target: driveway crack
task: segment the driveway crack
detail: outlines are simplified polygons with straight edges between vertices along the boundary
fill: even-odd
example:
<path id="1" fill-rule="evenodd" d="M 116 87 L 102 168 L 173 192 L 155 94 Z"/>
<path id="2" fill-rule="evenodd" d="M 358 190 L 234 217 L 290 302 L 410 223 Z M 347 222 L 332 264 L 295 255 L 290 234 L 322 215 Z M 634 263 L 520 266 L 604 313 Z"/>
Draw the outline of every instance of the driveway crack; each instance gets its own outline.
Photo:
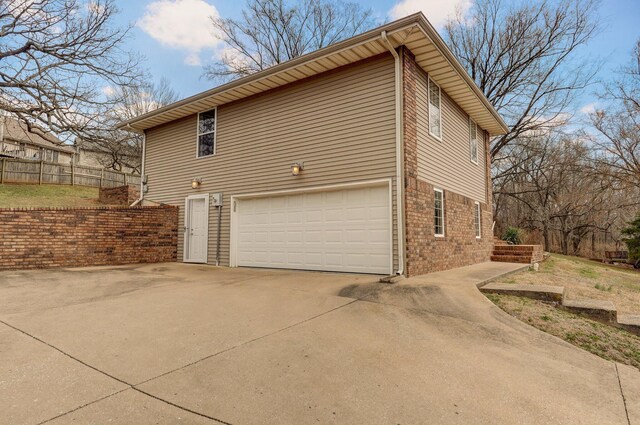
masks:
<path id="1" fill-rule="evenodd" d="M 0 323 L 21 333 L 45 345 L 71 359 L 99 373 L 127 386 L 128 387 L 121 390 L 77 407 L 69 411 L 51 418 L 39 423 L 38 425 L 44 424 L 56 419 L 74 412 L 85 407 L 111 397 L 126 390 L 130 389 L 182 410 L 217 422 L 224 425 L 233 425 L 228 422 L 208 415 L 203 413 L 192 410 L 156 396 L 139 389 L 134 385 L 127 382 L 95 367 L 83 361 L 55 346 L 37 337 L 0 319 Z"/>
<path id="2" fill-rule="evenodd" d="M 263 339 L 272 336 L 331 313 L 335 311 L 348 306 L 360 300 L 354 298 L 352 301 L 292 324 L 277 330 L 252 339 L 204 357 L 175 369 L 166 372 L 136 384 L 132 384 L 98 368 L 87 363 L 57 347 L 27 332 L 0 319 L 0 323 L 37 341 L 45 345 L 71 359 L 128 387 L 80 406 L 76 407 L 69 411 L 48 419 L 38 424 L 39 425 L 44 424 L 98 402 L 104 400 L 129 389 L 136 391 L 144 395 L 166 404 L 190 413 L 206 418 L 224 425 L 233 425 L 223 420 L 185 407 L 150 393 L 139 388 L 137 386 L 141 385 L 199 363 L 203 361 Z"/>
<path id="3" fill-rule="evenodd" d="M 628 411 L 626 398 L 624 392 L 622 385 L 618 367 L 618 364 L 614 362 L 614 365 L 619 386 L 622 399 L 626 416 L 628 425 L 631 425 L 630 417 Z"/>
<path id="4" fill-rule="evenodd" d="M 135 384 L 136 386 L 141 385 L 186 368 L 194 365 L 206 360 L 247 345 L 265 338 L 272 336 L 313 320 L 360 301 L 359 299 L 354 299 L 349 302 L 316 315 L 274 331 L 249 340 L 209 355 L 175 369 L 168 371 L 156 376 Z"/>

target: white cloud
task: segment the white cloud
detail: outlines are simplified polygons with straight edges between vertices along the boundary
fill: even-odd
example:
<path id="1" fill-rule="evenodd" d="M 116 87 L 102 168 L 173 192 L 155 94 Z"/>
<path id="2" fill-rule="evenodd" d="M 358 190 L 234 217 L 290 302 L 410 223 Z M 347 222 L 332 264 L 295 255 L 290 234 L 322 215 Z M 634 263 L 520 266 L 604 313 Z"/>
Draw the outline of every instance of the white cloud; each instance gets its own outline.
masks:
<path id="1" fill-rule="evenodd" d="M 389 15 L 393 20 L 398 19 L 420 11 L 421 10 L 434 27 L 441 28 L 446 22 L 447 18 L 454 15 L 458 7 L 464 14 L 470 7 L 473 1 L 469 0 L 452 0 L 448 1 L 438 0 L 401 0 L 390 10 Z"/>
<path id="2" fill-rule="evenodd" d="M 590 103 L 585 105 L 580 109 L 580 112 L 587 115 L 595 112 L 596 110 L 596 104 L 594 103 Z"/>
<path id="3" fill-rule="evenodd" d="M 107 96 L 111 96 L 115 95 L 116 91 L 114 87 L 112 86 L 104 86 L 101 90 L 104 95 Z"/>
<path id="4" fill-rule="evenodd" d="M 143 31 L 163 45 L 172 48 L 185 50 L 185 63 L 195 66 L 200 65 L 200 51 L 215 48 L 221 43 L 213 34 L 213 29 L 210 18 L 219 16 L 217 9 L 212 5 L 203 0 L 155 0 L 148 4 L 144 15 L 137 24 Z"/>

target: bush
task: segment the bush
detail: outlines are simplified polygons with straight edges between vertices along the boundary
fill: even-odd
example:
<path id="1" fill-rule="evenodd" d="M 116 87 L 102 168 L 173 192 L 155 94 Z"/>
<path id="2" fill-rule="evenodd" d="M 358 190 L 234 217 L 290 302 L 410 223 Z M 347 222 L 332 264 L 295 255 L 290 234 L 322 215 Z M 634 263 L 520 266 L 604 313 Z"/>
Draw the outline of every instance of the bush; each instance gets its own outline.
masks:
<path id="1" fill-rule="evenodd" d="M 634 263 L 640 259 L 640 215 L 639 213 L 635 220 L 629 223 L 629 227 L 622 230 L 622 234 L 625 235 L 623 239 L 628 249 L 629 260 Z"/>
<path id="2" fill-rule="evenodd" d="M 515 245 L 522 244 L 523 234 L 523 230 L 516 227 L 508 227 L 504 233 L 502 238 L 503 240 Z"/>

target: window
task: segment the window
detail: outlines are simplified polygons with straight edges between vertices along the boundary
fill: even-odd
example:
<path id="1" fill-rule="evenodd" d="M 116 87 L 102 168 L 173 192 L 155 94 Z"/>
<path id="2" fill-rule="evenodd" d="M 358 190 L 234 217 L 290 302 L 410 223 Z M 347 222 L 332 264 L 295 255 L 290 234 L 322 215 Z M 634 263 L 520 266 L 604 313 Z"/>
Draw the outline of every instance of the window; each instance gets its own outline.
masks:
<path id="1" fill-rule="evenodd" d="M 198 144 L 197 157 L 202 157 L 214 155 L 216 150 L 216 109 L 198 114 Z"/>
<path id="2" fill-rule="evenodd" d="M 474 213 L 475 229 L 476 237 L 477 239 L 481 238 L 481 211 L 480 204 L 479 202 L 475 202 L 475 215 Z"/>
<path id="3" fill-rule="evenodd" d="M 429 88 L 429 131 L 431 135 L 439 139 L 442 139 L 441 104 L 441 94 L 440 87 L 429 78 L 428 84 Z"/>
<path id="4" fill-rule="evenodd" d="M 470 158 L 473 163 L 478 164 L 478 131 L 476 123 L 471 119 L 469 119 L 470 146 Z"/>
<path id="5" fill-rule="evenodd" d="M 434 207 L 434 230 L 435 236 L 444 236 L 444 198 L 443 191 L 439 189 L 434 189 L 434 200 L 435 198 Z"/>

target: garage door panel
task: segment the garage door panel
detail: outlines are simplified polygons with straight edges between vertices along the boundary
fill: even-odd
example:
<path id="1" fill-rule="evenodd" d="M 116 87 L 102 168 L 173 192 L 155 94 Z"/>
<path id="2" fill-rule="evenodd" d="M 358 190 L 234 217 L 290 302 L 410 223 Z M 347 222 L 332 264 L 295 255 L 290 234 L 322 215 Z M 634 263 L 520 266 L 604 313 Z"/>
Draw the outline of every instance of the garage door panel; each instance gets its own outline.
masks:
<path id="1" fill-rule="evenodd" d="M 288 268 L 335 271 L 345 271 L 383 274 L 390 272 L 391 254 L 390 204 L 388 186 L 381 186 L 299 194 L 264 198 L 238 200 L 237 264 L 241 266 Z"/>

